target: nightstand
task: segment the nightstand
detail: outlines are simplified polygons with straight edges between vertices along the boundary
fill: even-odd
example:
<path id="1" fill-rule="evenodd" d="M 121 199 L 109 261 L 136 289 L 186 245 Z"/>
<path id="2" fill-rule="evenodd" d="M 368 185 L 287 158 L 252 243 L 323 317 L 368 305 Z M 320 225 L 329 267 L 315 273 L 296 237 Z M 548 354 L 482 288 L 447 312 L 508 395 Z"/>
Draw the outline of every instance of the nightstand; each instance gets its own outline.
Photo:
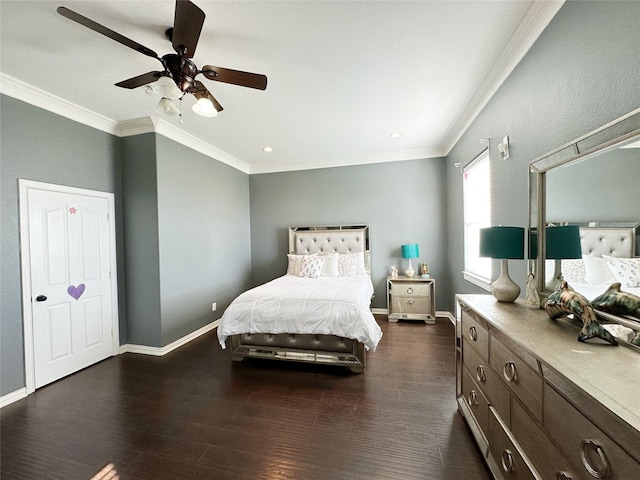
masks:
<path id="1" fill-rule="evenodd" d="M 431 278 L 423 278 L 418 276 L 411 278 L 404 276 L 393 277 L 387 276 L 387 296 L 388 322 L 396 322 L 400 319 L 417 320 L 421 320 L 428 324 L 434 324 L 436 316 L 435 303 L 435 279 Z"/>

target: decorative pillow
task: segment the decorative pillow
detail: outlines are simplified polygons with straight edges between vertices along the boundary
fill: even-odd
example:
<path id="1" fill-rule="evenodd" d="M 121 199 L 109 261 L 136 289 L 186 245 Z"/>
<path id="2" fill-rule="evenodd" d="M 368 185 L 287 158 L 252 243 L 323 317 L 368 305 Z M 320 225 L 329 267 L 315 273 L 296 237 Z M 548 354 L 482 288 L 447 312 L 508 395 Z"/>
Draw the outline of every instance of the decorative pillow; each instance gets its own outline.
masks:
<path id="1" fill-rule="evenodd" d="M 358 252 L 353 254 L 356 258 L 356 275 L 364 275 L 369 273 L 366 271 L 365 262 L 364 252 Z"/>
<path id="2" fill-rule="evenodd" d="M 625 287 L 630 288 L 640 286 L 640 257 L 636 258 L 622 258 L 607 256 L 605 254 L 604 258 L 611 272 L 617 281 L 621 283 Z"/>
<path id="3" fill-rule="evenodd" d="M 585 263 L 583 259 L 569 259 L 561 261 L 561 271 L 565 280 L 569 282 L 585 283 L 586 277 Z"/>
<path id="4" fill-rule="evenodd" d="M 320 274 L 325 259 L 321 256 L 313 255 L 307 255 L 303 256 L 300 269 L 298 276 L 302 277 L 313 278 L 318 278 Z"/>
<path id="5" fill-rule="evenodd" d="M 356 275 L 357 267 L 357 254 L 338 254 L 338 276 L 349 276 Z"/>
<path id="6" fill-rule="evenodd" d="M 336 253 L 323 253 L 318 255 L 324 259 L 324 261 L 320 275 L 322 277 L 339 277 L 338 266 L 338 259 L 339 255 Z"/>
<path id="7" fill-rule="evenodd" d="M 586 282 L 592 284 L 612 284 L 616 279 L 607 265 L 607 262 L 604 258 L 591 255 L 583 255 L 584 265 L 585 263 L 586 278 Z"/>
<path id="8" fill-rule="evenodd" d="M 287 274 L 292 274 L 298 276 L 301 268 L 302 260 L 306 255 L 287 254 L 288 260 L 288 265 Z"/>

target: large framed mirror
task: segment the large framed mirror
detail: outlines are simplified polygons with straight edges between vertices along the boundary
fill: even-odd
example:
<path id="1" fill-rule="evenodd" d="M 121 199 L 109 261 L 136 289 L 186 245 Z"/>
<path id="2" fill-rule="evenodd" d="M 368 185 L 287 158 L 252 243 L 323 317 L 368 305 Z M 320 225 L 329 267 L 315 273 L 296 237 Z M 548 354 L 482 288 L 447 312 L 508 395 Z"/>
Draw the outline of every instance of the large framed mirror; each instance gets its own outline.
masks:
<path id="1" fill-rule="evenodd" d="M 535 275 L 537 288 L 543 301 L 557 286 L 561 278 L 567 280 L 570 286 L 591 301 L 606 292 L 610 285 L 621 278 L 628 281 L 622 284 L 621 289 L 640 297 L 640 283 L 634 284 L 634 278 L 618 277 L 625 272 L 614 271 L 616 267 L 640 264 L 640 107 L 626 115 L 562 146 L 532 161 L 529 174 L 529 253 L 530 269 Z M 637 315 L 617 314 L 596 310 L 599 316 L 621 343 L 640 350 L 640 320 Z M 579 232 L 579 250 L 567 254 L 572 249 L 562 248 L 563 254 L 551 253 L 557 250 L 551 239 L 550 229 L 555 237 L 562 231 L 557 226 Z"/>

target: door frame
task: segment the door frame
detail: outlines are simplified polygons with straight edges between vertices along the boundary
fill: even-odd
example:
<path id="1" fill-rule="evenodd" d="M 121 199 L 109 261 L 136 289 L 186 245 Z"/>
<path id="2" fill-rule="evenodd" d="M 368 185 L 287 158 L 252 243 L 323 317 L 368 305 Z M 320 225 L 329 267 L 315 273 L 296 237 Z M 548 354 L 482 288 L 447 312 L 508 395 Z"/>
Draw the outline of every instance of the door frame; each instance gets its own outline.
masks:
<path id="1" fill-rule="evenodd" d="M 27 396 L 35 391 L 35 367 L 33 341 L 33 315 L 31 293 L 31 269 L 29 215 L 29 190 L 41 190 L 52 192 L 105 198 L 108 203 L 108 219 L 110 231 L 110 263 L 112 298 L 112 355 L 119 355 L 119 326 L 118 303 L 116 242 L 115 221 L 115 205 L 113 193 L 85 189 L 22 179 L 19 179 L 19 219 L 22 291 L 23 323 L 25 382 Z"/>

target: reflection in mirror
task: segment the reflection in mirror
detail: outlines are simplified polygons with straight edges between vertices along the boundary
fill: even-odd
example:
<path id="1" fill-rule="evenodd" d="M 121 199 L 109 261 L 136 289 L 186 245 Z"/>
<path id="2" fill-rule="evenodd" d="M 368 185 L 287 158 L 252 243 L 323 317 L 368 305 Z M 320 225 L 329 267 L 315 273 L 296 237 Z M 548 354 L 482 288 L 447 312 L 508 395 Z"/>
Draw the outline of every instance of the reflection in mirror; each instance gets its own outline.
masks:
<path id="1" fill-rule="evenodd" d="M 621 292 L 640 297 L 640 279 L 614 275 L 616 266 L 634 267 L 640 273 L 640 158 L 640 108 L 624 117 L 553 151 L 530 164 L 530 223 L 532 235 L 545 230 L 548 225 L 571 225 L 579 227 L 581 242 L 580 254 L 571 259 L 552 260 L 548 236 L 530 244 L 530 257 L 543 303 L 555 283 L 554 278 L 560 272 L 573 288 L 595 304 L 596 299 L 608 292 L 610 284 L 621 280 Z M 640 311 L 608 309 L 608 313 L 599 312 L 600 318 L 615 323 L 606 327 L 624 343 L 640 343 Z M 611 291 L 610 298 L 619 294 Z"/>

